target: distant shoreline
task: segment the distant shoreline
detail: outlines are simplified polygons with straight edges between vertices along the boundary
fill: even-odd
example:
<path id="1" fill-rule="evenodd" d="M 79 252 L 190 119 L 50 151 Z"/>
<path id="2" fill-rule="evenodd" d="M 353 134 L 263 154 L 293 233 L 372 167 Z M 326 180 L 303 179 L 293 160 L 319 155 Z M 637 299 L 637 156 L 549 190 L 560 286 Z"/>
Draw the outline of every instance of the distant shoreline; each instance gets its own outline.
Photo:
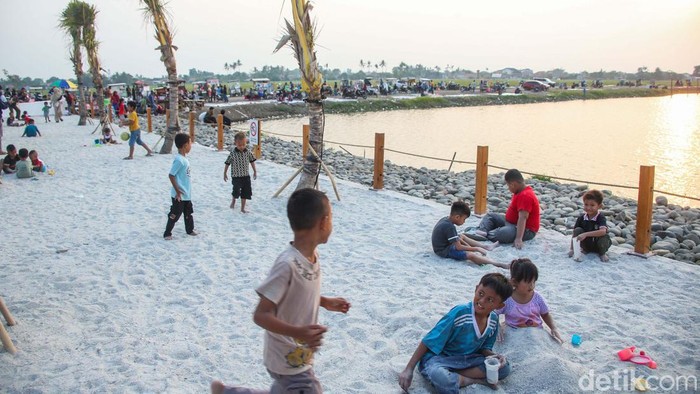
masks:
<path id="1" fill-rule="evenodd" d="M 585 96 L 583 90 L 558 90 L 554 89 L 546 93 L 505 94 L 500 96 L 495 94 L 474 94 L 466 95 L 443 93 L 436 95 L 420 97 L 398 99 L 391 96 L 381 96 L 377 98 L 354 100 L 333 99 L 324 101 L 324 109 L 326 114 L 345 114 L 402 110 L 428 109 L 500 105 L 528 104 L 558 102 L 580 100 L 592 100 L 622 98 L 649 97 L 659 97 L 680 94 L 699 94 L 700 90 L 696 87 L 689 88 L 663 89 L 631 88 L 587 89 Z M 225 108 L 233 121 L 243 121 L 250 118 L 265 119 L 271 119 L 302 116 L 307 115 L 305 102 L 281 103 L 274 101 L 265 102 L 253 102 L 248 105 L 237 105 L 223 106 L 218 103 L 217 108 Z"/>

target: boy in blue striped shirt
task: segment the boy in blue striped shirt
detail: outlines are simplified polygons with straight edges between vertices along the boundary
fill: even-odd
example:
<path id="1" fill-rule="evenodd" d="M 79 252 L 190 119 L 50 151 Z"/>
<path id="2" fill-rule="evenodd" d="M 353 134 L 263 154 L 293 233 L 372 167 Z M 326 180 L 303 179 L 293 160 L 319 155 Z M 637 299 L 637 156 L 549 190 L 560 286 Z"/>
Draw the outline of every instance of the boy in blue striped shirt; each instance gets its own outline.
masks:
<path id="1" fill-rule="evenodd" d="M 491 273 L 483 276 L 476 288 L 473 300 L 466 304 L 456 306 L 441 319 L 422 339 L 406 367 L 399 377 L 399 384 L 403 390 L 408 391 L 412 381 L 414 368 L 418 365 L 420 373 L 434 386 L 438 393 L 446 393 L 457 394 L 461 388 L 475 383 L 488 385 L 485 379 L 486 371 L 484 362 L 486 357 L 494 355 L 500 360 L 498 379 L 503 379 L 510 374 L 510 365 L 503 355 L 495 354 L 492 350 L 498 334 L 498 316 L 493 310 L 504 307 L 504 301 L 512 295 L 512 286 L 502 274 Z"/>

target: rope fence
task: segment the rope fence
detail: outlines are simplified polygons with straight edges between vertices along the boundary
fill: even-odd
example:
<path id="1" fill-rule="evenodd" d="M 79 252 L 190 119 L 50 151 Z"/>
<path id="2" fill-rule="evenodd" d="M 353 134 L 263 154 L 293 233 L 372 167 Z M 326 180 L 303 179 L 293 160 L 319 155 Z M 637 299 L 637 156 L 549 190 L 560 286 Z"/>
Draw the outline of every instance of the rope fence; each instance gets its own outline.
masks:
<path id="1" fill-rule="evenodd" d="M 527 175 L 547 178 L 560 181 L 582 184 L 589 184 L 631 190 L 639 190 L 639 187 L 571 178 L 554 176 L 521 170 L 520 172 Z M 453 163 L 479 166 L 478 162 L 460 160 L 450 159 L 417 154 L 389 148 L 382 146 L 382 150 L 402 155 L 450 163 L 450 169 Z M 376 150 L 377 143 L 373 146 L 369 145 L 356 144 L 327 140 L 323 142 L 337 145 L 346 152 L 352 154 L 342 146 Z M 695 201 L 700 201 L 700 197 L 694 197 L 671 192 L 657 189 L 653 189 L 650 191 L 679 198 Z M 194 141 L 194 125 L 210 125 L 216 128 L 217 124 L 211 124 L 199 122 L 194 116 L 194 113 L 190 113 L 190 135 Z M 307 138 L 308 131 L 301 136 L 293 134 L 278 133 L 265 130 L 265 134 L 276 136 L 292 138 Z M 506 171 L 511 168 L 485 163 L 485 167 Z M 227 128 L 232 131 L 249 131 L 245 128 L 231 126 Z M 221 120 L 217 118 L 219 129 L 219 139 L 222 138 L 223 125 L 220 124 Z M 222 145 L 220 141 L 218 149 L 222 149 Z M 149 124 L 150 127 L 150 116 L 148 116 Z"/>

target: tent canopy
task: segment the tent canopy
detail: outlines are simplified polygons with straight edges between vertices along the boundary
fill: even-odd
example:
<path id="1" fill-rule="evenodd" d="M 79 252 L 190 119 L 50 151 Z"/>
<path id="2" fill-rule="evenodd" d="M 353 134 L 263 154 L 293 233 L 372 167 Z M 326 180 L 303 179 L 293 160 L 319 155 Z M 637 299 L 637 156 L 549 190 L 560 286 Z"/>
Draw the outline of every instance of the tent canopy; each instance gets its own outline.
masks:
<path id="1" fill-rule="evenodd" d="M 59 87 L 65 89 L 69 88 L 72 89 L 77 89 L 78 86 L 76 84 L 69 80 L 62 79 L 56 81 L 51 84 L 52 87 Z"/>

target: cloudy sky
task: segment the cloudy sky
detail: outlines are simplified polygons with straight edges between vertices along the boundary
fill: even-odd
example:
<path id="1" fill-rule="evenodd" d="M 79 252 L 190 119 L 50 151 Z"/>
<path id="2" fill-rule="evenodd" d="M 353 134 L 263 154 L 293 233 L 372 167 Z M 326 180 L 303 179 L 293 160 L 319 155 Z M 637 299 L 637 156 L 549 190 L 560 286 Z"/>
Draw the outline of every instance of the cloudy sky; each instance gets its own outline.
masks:
<path id="1" fill-rule="evenodd" d="M 335 68 L 357 70 L 361 59 L 374 64 L 384 59 L 389 68 L 401 62 L 444 68 L 447 64 L 470 69 L 493 70 L 510 67 L 544 70 L 563 68 L 569 71 L 616 70 L 634 72 L 641 66 L 691 73 L 694 66 L 700 64 L 700 0 L 512 0 L 490 1 L 444 0 L 423 1 L 405 0 L 316 0 L 312 14 L 317 20 L 320 32 L 317 42 L 319 63 Z M 289 0 L 171 0 L 168 4 L 176 34 L 178 74 L 186 74 L 190 67 L 224 73 L 224 63 L 240 59 L 244 72 L 265 65 L 296 66 L 288 48 L 272 55 L 284 19 L 291 16 Z M 56 28 L 58 19 L 69 0 L 1 0 L 3 37 L 0 68 L 19 75 L 46 78 L 52 76 L 69 77 L 73 74 L 67 53 L 68 39 Z M 164 75 L 151 26 L 146 23 L 138 0 L 86 0 L 98 8 L 98 39 L 102 42 L 100 51 L 103 67 L 111 72 L 121 71 L 153 77 Z"/>

